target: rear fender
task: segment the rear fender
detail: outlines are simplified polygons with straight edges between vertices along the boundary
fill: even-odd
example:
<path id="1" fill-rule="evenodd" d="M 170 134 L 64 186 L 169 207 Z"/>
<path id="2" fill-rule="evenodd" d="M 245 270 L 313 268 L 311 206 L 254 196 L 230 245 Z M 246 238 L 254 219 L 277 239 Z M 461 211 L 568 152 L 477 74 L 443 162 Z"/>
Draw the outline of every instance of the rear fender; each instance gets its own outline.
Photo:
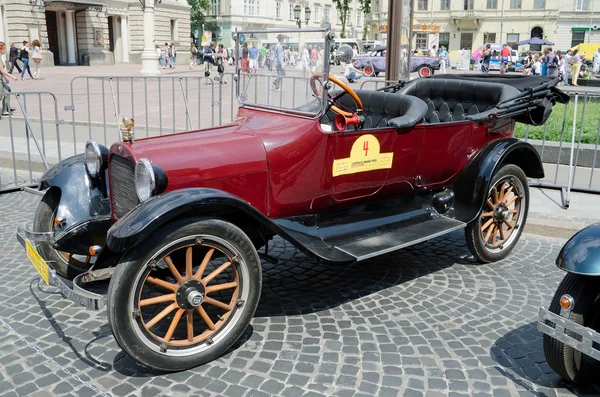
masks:
<path id="1" fill-rule="evenodd" d="M 556 260 L 557 267 L 568 272 L 578 274 L 590 276 L 600 276 L 600 224 L 596 224 L 588 227 L 581 230 L 569 239 L 562 248 Z"/>
<path id="2" fill-rule="evenodd" d="M 528 143 L 514 138 L 506 138 L 490 142 L 472 157 L 467 165 L 457 178 L 453 186 L 453 190 L 455 194 L 455 200 L 453 208 L 448 213 L 449 217 L 468 223 L 475 219 L 482 209 L 494 175 L 505 164 L 514 164 L 520 167 L 529 178 L 544 178 L 543 166 L 538 153 L 535 148 Z"/>

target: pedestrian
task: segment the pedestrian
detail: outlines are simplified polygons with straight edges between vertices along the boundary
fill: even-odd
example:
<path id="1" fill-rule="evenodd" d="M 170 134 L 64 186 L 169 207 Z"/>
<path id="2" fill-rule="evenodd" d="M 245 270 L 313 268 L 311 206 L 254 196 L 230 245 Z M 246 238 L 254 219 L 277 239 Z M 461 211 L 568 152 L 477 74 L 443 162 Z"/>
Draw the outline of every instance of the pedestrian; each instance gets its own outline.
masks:
<path id="1" fill-rule="evenodd" d="M 272 85 L 272 89 L 276 91 L 282 91 L 282 81 L 285 74 L 285 65 L 283 57 L 283 49 L 282 44 L 286 36 L 282 34 L 277 35 L 278 42 L 275 46 L 274 53 L 274 66 L 277 72 L 277 78 L 273 81 Z"/>
<path id="2" fill-rule="evenodd" d="M 318 51 L 315 45 L 311 50 L 311 68 L 313 72 L 313 74 L 316 70 L 318 58 Z"/>
<path id="3" fill-rule="evenodd" d="M 254 72 L 255 73 L 257 72 L 258 64 L 258 55 L 259 51 L 256 47 L 256 43 L 252 43 L 252 46 L 249 50 L 249 66 L 250 72 Z"/>
<path id="4" fill-rule="evenodd" d="M 481 69 L 482 73 L 486 74 L 489 73 L 489 67 L 492 56 L 491 47 L 492 46 L 488 43 L 485 48 L 483 52 Z"/>
<path id="5" fill-rule="evenodd" d="M 12 74 L 15 66 L 19 74 L 22 71 L 17 62 L 20 57 L 20 51 L 19 49 L 15 47 L 14 42 L 10 42 L 10 50 L 9 54 L 10 66 L 9 73 L 11 73 Z"/>
<path id="6" fill-rule="evenodd" d="M 565 56 L 563 61 L 564 63 L 564 70 L 563 81 L 564 85 L 569 85 L 569 74 L 571 73 L 572 67 L 571 63 L 572 57 L 572 51 L 568 50 Z"/>
<path id="7" fill-rule="evenodd" d="M 564 80 L 564 75 L 565 71 L 564 66 L 565 64 L 564 59 L 560 50 L 556 52 L 556 56 L 558 60 L 558 76 L 563 82 Z"/>
<path id="8" fill-rule="evenodd" d="M 533 69 L 533 75 L 540 76 L 541 76 L 542 72 L 542 65 L 541 58 L 538 56 L 536 56 L 533 66 L 532 71 Z"/>
<path id="9" fill-rule="evenodd" d="M 161 68 L 162 70 L 163 66 L 163 62 L 162 51 L 160 47 L 160 45 L 156 44 L 155 47 L 156 54 L 159 65 Z"/>
<path id="10" fill-rule="evenodd" d="M 224 81 L 223 77 L 225 70 L 225 61 L 228 57 L 228 53 L 226 47 L 225 49 L 223 44 L 219 44 L 219 46 L 217 52 L 217 70 L 219 74 L 219 82 L 222 84 L 226 84 L 226 81 Z"/>
<path id="11" fill-rule="evenodd" d="M 262 45 L 259 51 L 259 66 L 262 70 L 265 66 L 267 52 L 265 47 L 263 46 Z"/>
<path id="12" fill-rule="evenodd" d="M 28 41 L 23 41 L 23 46 L 21 50 L 21 60 L 23 64 L 23 68 L 21 72 L 21 80 L 24 80 L 24 75 L 26 70 L 27 71 L 32 80 L 34 78 L 31 72 L 30 65 L 29 67 L 30 58 L 30 54 L 31 52 Z"/>
<path id="13" fill-rule="evenodd" d="M 508 67 L 509 61 L 512 62 L 512 59 L 511 52 L 508 48 L 507 44 L 503 44 L 503 48 L 501 49 L 500 56 L 500 61 L 501 73 L 508 73 Z"/>
<path id="14" fill-rule="evenodd" d="M 364 76 L 364 73 L 360 71 L 357 67 L 358 65 L 356 60 L 352 60 L 352 62 L 346 64 L 344 71 L 344 76 L 348 81 L 349 83 L 353 83 Z"/>
<path id="15" fill-rule="evenodd" d="M 523 69 L 523 75 L 524 75 L 528 76 L 532 74 L 533 62 L 533 57 L 531 51 L 527 51 L 527 54 L 524 62 Z"/>
<path id="16" fill-rule="evenodd" d="M 42 54 L 41 44 L 39 40 L 35 38 L 32 42 L 33 49 L 31 55 L 31 59 L 33 62 L 33 66 L 34 68 L 33 73 L 34 79 L 39 79 L 40 77 L 40 68 L 43 57 Z"/>
<path id="17" fill-rule="evenodd" d="M 9 109 L 8 105 L 9 101 L 8 95 L 10 94 L 11 90 L 8 84 L 8 79 L 17 80 L 17 78 L 7 71 L 5 67 L 3 62 L 0 62 L 0 100 L 2 104 L 1 115 L 0 117 L 9 115 L 9 111 L 11 112 L 15 109 Z M 4 42 L 0 42 L 0 58 L 4 55 L 6 50 L 6 46 Z"/>
<path id="18" fill-rule="evenodd" d="M 436 49 L 436 45 L 433 45 L 429 52 L 429 56 L 432 57 L 437 57 L 438 55 L 438 53 Z"/>
<path id="19" fill-rule="evenodd" d="M 267 60 L 266 60 L 269 71 L 272 71 L 274 59 L 274 52 L 273 48 L 269 45 L 267 45 Z"/>
<path id="20" fill-rule="evenodd" d="M 162 51 L 163 52 L 164 64 L 164 68 L 168 68 L 166 67 L 172 68 L 169 55 L 170 53 L 170 46 L 166 41 Z"/>
<path id="21" fill-rule="evenodd" d="M 204 53 L 204 57 L 203 57 L 205 68 L 205 77 L 210 77 L 212 68 L 215 62 L 215 47 L 216 43 L 215 42 L 211 42 L 211 44 L 205 48 Z M 210 84 L 210 83 L 207 79 L 206 84 Z"/>
<path id="22" fill-rule="evenodd" d="M 190 53 L 190 63 L 189 67 L 191 71 L 192 67 L 197 65 L 198 57 L 198 50 L 194 43 L 191 44 Z"/>
<path id="23" fill-rule="evenodd" d="M 594 53 L 593 58 L 593 71 L 596 76 L 600 73 L 600 48 L 598 48 L 598 50 Z"/>
<path id="24" fill-rule="evenodd" d="M 557 78 L 559 74 L 559 60 L 556 55 L 553 51 L 552 47 L 548 47 L 547 52 L 545 58 L 545 62 L 546 66 L 547 76 L 554 78 Z"/>
<path id="25" fill-rule="evenodd" d="M 572 69 L 572 85 L 578 87 L 577 81 L 581 67 L 581 58 L 579 54 L 579 50 L 577 49 L 573 51 L 573 55 L 571 59 Z"/>
<path id="26" fill-rule="evenodd" d="M 173 69 L 174 67 L 175 69 L 176 61 L 176 49 L 174 43 L 171 43 L 170 49 L 170 53 L 169 55 L 170 59 L 170 63 Z"/>
<path id="27" fill-rule="evenodd" d="M 445 75 L 446 71 L 446 61 L 448 54 L 448 53 L 445 48 L 445 46 L 441 45 L 439 49 L 439 54 L 438 52 L 439 57 L 440 73 Z"/>
<path id="28" fill-rule="evenodd" d="M 303 77 L 307 77 L 309 72 L 310 66 L 310 56 L 306 44 L 304 44 L 302 49 L 301 60 L 301 64 L 303 72 Z"/>

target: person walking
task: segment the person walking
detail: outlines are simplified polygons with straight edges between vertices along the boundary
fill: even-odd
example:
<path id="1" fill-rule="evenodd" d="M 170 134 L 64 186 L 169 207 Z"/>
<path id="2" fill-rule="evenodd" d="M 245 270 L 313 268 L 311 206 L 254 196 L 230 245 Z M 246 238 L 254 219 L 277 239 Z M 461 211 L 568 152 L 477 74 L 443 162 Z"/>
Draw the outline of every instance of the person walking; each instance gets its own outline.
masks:
<path id="1" fill-rule="evenodd" d="M 217 52 L 217 70 L 219 74 L 219 80 L 220 84 L 225 84 L 228 82 L 224 81 L 224 80 L 223 76 L 225 71 L 225 61 L 228 57 L 228 52 L 226 48 L 225 49 L 223 44 L 219 44 L 219 46 Z"/>
<path id="2" fill-rule="evenodd" d="M 169 52 L 170 54 L 170 47 L 169 43 L 165 42 L 164 46 L 162 50 L 164 65 L 163 69 L 164 68 L 168 68 L 166 67 L 172 68 L 170 61 Z"/>
<path id="3" fill-rule="evenodd" d="M 524 75 L 528 76 L 532 74 L 533 61 L 533 57 L 531 51 L 527 51 L 527 54 L 524 62 L 523 69 L 523 75 Z"/>
<path id="4" fill-rule="evenodd" d="M 508 67 L 509 61 L 512 62 L 512 59 L 511 52 L 508 48 L 507 44 L 503 44 L 503 48 L 501 49 L 500 56 L 500 61 L 501 73 L 508 73 Z"/>
<path id="5" fill-rule="evenodd" d="M 247 44 L 248 43 L 244 43 L 241 50 L 241 64 L 242 72 L 249 73 L 250 73 L 249 60 L 249 52 Z"/>
<path id="6" fill-rule="evenodd" d="M 258 55 L 259 51 L 256 47 L 256 43 L 252 43 L 252 47 L 249 50 L 249 67 L 251 74 L 252 72 L 256 73 L 257 72 L 258 64 Z"/>
<path id="7" fill-rule="evenodd" d="M 282 81 L 285 74 L 285 65 L 283 55 L 283 49 L 282 44 L 286 36 L 282 34 L 277 35 L 278 42 L 275 46 L 274 53 L 274 66 L 277 72 L 277 77 L 272 84 L 272 89 L 276 91 L 282 91 Z"/>
<path id="8" fill-rule="evenodd" d="M 568 50 L 565 56 L 563 61 L 564 63 L 564 67 L 563 82 L 565 86 L 569 86 L 569 74 L 571 73 L 572 69 L 571 61 L 572 59 L 572 51 Z"/>
<path id="9" fill-rule="evenodd" d="M 441 45 L 439 49 L 439 54 L 438 52 L 439 57 L 439 61 L 440 71 L 441 74 L 446 74 L 446 61 L 448 54 L 448 53 L 445 48 L 445 46 Z"/>
<path id="10" fill-rule="evenodd" d="M 572 69 L 572 85 L 578 87 L 577 81 L 581 67 L 581 58 L 579 54 L 579 50 L 577 49 L 573 51 L 573 55 L 571 59 Z"/>
<path id="11" fill-rule="evenodd" d="M 216 43 L 215 42 L 211 42 L 211 44 L 205 48 L 204 53 L 204 57 L 203 57 L 205 68 L 205 74 L 204 72 L 205 77 L 210 77 L 212 68 L 215 62 L 215 47 Z M 210 83 L 207 79 L 206 84 L 210 84 Z"/>
<path id="12" fill-rule="evenodd" d="M 559 59 L 553 51 L 552 47 L 548 47 L 545 59 L 546 68 L 547 72 L 547 76 L 554 78 L 557 78 L 559 74 Z"/>
<path id="13" fill-rule="evenodd" d="M 594 53 L 593 58 L 593 71 L 596 76 L 600 73 L 600 48 L 598 48 L 598 50 Z"/>
<path id="14" fill-rule="evenodd" d="M 17 62 L 17 61 L 20 57 L 20 50 L 14 46 L 14 42 L 11 42 L 10 45 L 9 56 L 10 66 L 9 73 L 11 73 L 12 74 L 15 66 L 19 74 L 22 71 Z"/>
<path id="15" fill-rule="evenodd" d="M 194 43 L 191 44 L 190 53 L 190 63 L 189 67 L 191 71 L 194 66 L 197 66 L 198 60 L 198 50 Z"/>
<path id="16" fill-rule="evenodd" d="M 262 47 L 259 50 L 259 66 L 262 70 L 265 66 L 267 52 L 265 47 L 264 46 L 260 46 Z"/>
<path id="17" fill-rule="evenodd" d="M 9 115 L 9 111 L 11 112 L 15 109 L 9 109 L 8 105 L 9 101 L 8 94 L 10 94 L 11 90 L 8 84 L 8 79 L 17 80 L 17 78 L 7 71 L 5 67 L 3 62 L 0 62 L 0 101 L 2 105 L 1 113 L 0 117 Z M 6 50 L 6 46 L 4 42 L 0 42 L 0 58 L 5 54 Z"/>
<path id="18" fill-rule="evenodd" d="M 41 45 L 40 41 L 37 39 L 32 41 L 33 49 L 31 53 L 31 59 L 33 63 L 33 73 L 34 79 L 40 79 L 40 68 L 42 60 L 43 59 Z"/>
<path id="19" fill-rule="evenodd" d="M 310 56 L 306 44 L 304 44 L 302 49 L 301 60 L 301 64 L 303 72 L 303 77 L 307 77 L 309 73 L 310 65 Z"/>
<path id="20" fill-rule="evenodd" d="M 488 43 L 485 48 L 483 52 L 482 62 L 481 69 L 482 73 L 486 74 L 489 73 L 489 67 L 492 56 L 491 47 L 492 46 Z"/>
<path id="21" fill-rule="evenodd" d="M 170 60 L 170 65 L 171 63 L 172 68 L 175 68 L 176 62 L 176 49 L 174 43 L 171 43 L 169 56 Z"/>
<path id="22" fill-rule="evenodd" d="M 21 50 L 21 60 L 23 64 L 23 68 L 21 74 L 21 80 L 24 80 L 24 75 L 26 70 L 27 71 L 32 80 L 34 78 L 31 72 L 30 65 L 29 67 L 31 49 L 30 51 L 29 43 L 27 41 L 23 41 L 23 46 Z"/>

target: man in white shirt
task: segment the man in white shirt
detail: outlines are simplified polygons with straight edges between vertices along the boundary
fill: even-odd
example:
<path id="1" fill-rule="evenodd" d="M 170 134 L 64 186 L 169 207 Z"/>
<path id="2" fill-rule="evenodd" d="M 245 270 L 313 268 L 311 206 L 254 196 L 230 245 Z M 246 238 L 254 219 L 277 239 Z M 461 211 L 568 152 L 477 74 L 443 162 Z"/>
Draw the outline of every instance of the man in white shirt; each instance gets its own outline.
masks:
<path id="1" fill-rule="evenodd" d="M 593 58 L 593 69 L 595 76 L 596 74 L 597 76 L 600 71 L 600 48 L 598 48 L 598 50 L 594 53 Z"/>
<path id="2" fill-rule="evenodd" d="M 358 69 L 354 65 L 356 61 L 352 61 L 351 63 L 347 63 L 344 70 L 344 75 L 346 79 L 347 79 L 349 83 L 353 83 L 357 81 L 358 79 L 362 78 L 364 74 Z"/>

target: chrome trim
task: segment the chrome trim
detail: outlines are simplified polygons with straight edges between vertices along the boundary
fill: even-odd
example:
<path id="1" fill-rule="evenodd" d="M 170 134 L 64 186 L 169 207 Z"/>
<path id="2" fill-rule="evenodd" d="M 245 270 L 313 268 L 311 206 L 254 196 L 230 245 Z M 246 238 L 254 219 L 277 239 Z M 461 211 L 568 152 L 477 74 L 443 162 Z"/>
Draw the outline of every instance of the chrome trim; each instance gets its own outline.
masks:
<path id="1" fill-rule="evenodd" d="M 555 339 L 564 344 L 593 358 L 600 361 L 600 350 L 594 347 L 594 343 L 600 344 L 600 333 L 576 323 L 574 321 L 551 312 L 543 307 L 539 308 L 539 319 L 537 326 L 539 331 Z M 580 342 L 565 332 L 569 331 L 574 334 L 581 336 L 582 340 Z M 554 327 L 544 321 L 549 321 L 555 324 Z"/>
<path id="2" fill-rule="evenodd" d="M 37 232 L 33 231 L 32 223 L 23 223 L 17 226 L 17 238 L 20 243 L 25 247 L 25 238 L 31 241 L 40 242 L 48 242 L 53 243 L 55 234 L 52 232 Z"/>
<path id="3" fill-rule="evenodd" d="M 575 305 L 575 302 L 573 297 L 568 294 L 565 294 L 561 296 L 561 301 L 563 296 L 564 297 L 565 297 L 569 300 L 570 304 L 570 309 L 565 309 L 560 306 L 560 316 L 561 316 L 565 318 L 569 318 L 572 311 Z"/>
<path id="4" fill-rule="evenodd" d="M 156 176 L 154 170 L 150 161 L 145 158 L 141 158 L 137 163 L 134 170 L 134 185 L 139 201 L 143 202 L 155 195 L 156 191 Z M 137 186 L 138 181 L 137 176 L 138 167 L 141 166 L 145 167 L 150 176 L 150 197 L 143 199 L 139 196 Z"/>
<path id="5" fill-rule="evenodd" d="M 95 178 L 99 176 L 103 166 L 102 154 L 100 150 L 99 145 L 93 140 L 88 140 L 85 145 L 84 158 L 84 162 L 85 168 L 87 172 L 90 177 Z M 98 170 L 95 175 L 91 173 L 88 167 L 87 150 L 88 146 L 92 146 L 93 149 L 98 160 Z"/>

